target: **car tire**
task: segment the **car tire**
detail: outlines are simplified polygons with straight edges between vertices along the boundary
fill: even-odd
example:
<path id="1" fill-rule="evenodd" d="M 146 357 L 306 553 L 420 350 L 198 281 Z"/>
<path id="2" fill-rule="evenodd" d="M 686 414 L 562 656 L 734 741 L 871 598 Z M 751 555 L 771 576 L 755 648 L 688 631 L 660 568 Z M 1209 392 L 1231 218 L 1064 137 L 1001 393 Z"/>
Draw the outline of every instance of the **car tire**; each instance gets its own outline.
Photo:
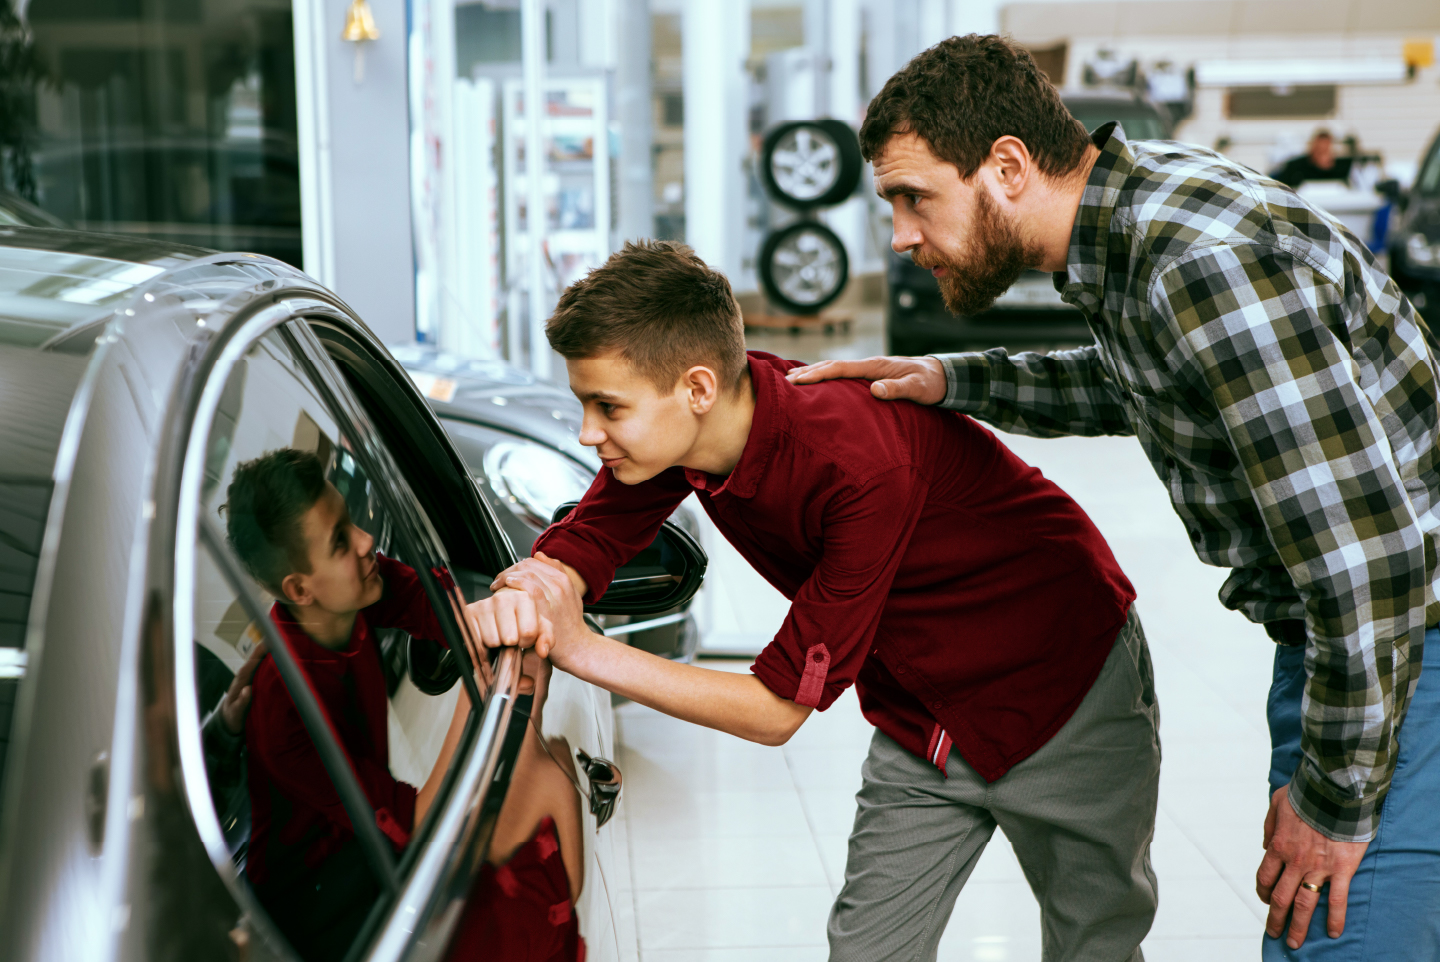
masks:
<path id="1" fill-rule="evenodd" d="M 858 186 L 864 163 L 856 133 L 844 122 L 832 119 L 784 123 L 772 129 L 762 143 L 760 166 L 762 180 L 767 190 L 776 201 L 795 210 L 805 210 L 838 204 L 850 197 Z"/>
<path id="2" fill-rule="evenodd" d="M 840 296 L 848 282 L 848 257 L 843 243 L 833 231 L 818 222 L 801 221 L 771 233 L 762 246 L 758 263 L 758 272 L 763 290 L 772 304 L 793 315 L 809 315 L 817 313 Z"/>

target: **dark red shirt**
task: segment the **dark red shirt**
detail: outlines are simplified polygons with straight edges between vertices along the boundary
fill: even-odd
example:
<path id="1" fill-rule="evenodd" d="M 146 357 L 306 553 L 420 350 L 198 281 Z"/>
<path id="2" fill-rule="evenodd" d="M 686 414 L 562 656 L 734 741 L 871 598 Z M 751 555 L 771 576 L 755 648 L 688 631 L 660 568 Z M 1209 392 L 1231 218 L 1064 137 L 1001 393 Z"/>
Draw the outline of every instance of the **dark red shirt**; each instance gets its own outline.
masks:
<path id="1" fill-rule="evenodd" d="M 650 543 L 664 519 L 693 491 L 724 537 L 793 604 L 779 632 L 751 669 L 777 695 L 823 710 L 854 683 L 866 718 L 909 751 L 944 768 L 950 743 L 989 782 L 1043 745 L 1073 713 L 1101 670 L 1135 595 L 1100 533 L 1075 501 L 971 419 L 932 407 L 874 400 L 865 381 L 837 380 L 809 386 L 790 385 L 782 372 L 800 364 L 753 351 L 749 354 L 756 412 L 743 454 L 728 479 L 676 467 L 629 487 L 603 468 L 575 512 L 540 536 L 534 548 L 573 565 L 591 586 L 588 601 L 599 597 L 619 567 Z"/>
<path id="2" fill-rule="evenodd" d="M 310 639 L 282 604 L 275 604 L 270 615 L 291 650 L 328 718 L 376 815 L 376 822 L 398 851 L 404 847 L 413 828 L 416 788 L 395 779 L 389 771 L 387 691 L 377 643 L 370 626 L 399 628 L 418 638 L 440 640 L 443 634 L 415 570 L 383 555 L 376 555 L 385 590 L 382 600 L 358 613 L 346 648 L 331 650 Z M 314 870 L 354 835 L 351 823 L 271 656 L 266 657 L 254 674 L 252 704 L 246 723 L 247 771 L 252 823 L 246 870 L 254 884 L 295 878 Z"/>

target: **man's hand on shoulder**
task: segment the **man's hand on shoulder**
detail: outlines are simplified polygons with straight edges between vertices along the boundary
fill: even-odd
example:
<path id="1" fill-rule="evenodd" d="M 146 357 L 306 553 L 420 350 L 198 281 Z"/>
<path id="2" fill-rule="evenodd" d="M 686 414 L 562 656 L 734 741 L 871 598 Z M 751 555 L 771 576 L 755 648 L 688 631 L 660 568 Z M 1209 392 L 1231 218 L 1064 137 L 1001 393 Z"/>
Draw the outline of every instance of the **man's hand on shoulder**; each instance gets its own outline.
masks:
<path id="1" fill-rule="evenodd" d="M 940 361 L 933 357 L 874 357 L 861 360 L 828 360 L 786 371 L 786 378 L 793 384 L 809 384 L 836 378 L 870 379 L 872 395 L 880 399 L 893 400 L 905 399 L 932 405 L 943 401 L 947 392 L 947 379 Z"/>

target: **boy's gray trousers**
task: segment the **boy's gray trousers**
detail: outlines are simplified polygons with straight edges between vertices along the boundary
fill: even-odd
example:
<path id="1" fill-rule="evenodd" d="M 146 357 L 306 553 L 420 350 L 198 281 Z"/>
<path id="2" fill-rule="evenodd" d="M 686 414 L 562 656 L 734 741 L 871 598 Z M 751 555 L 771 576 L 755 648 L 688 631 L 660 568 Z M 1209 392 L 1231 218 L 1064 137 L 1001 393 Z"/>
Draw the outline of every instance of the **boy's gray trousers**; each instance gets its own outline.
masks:
<path id="1" fill-rule="evenodd" d="M 1148 855 L 1156 814 L 1160 758 L 1159 721 L 1150 656 L 1138 617 L 1133 609 L 1098 677 L 1072 718 L 1038 751 L 989 785 L 953 750 L 947 764 L 948 777 L 877 730 L 865 764 L 843 887 L 831 912 L 828 928 L 831 962 L 928 962 L 936 957 L 937 946 L 957 897 L 998 824 L 1010 841 L 1040 908 L 1044 962 L 1140 962 L 1140 943 L 1150 928 L 1157 907 L 1157 883 Z"/>

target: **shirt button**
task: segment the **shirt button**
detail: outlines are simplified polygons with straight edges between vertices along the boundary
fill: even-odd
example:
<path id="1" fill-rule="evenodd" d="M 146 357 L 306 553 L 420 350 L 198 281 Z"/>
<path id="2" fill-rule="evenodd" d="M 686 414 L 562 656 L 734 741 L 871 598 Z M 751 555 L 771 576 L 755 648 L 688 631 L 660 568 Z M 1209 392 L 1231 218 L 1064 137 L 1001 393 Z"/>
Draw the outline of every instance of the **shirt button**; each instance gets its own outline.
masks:
<path id="1" fill-rule="evenodd" d="M 932 704 L 932 708 L 938 710 L 944 707 L 944 701 L 937 701 Z"/>
<path id="2" fill-rule="evenodd" d="M 1201 543 L 1203 536 L 1201 532 L 1197 530 L 1191 530 L 1190 535 L 1191 539 L 1194 544 L 1198 545 Z"/>
<path id="3" fill-rule="evenodd" d="M 813 654 L 812 658 L 814 662 L 819 663 L 824 660 L 824 652 L 818 651 Z"/>
<path id="4" fill-rule="evenodd" d="M 1166 456 L 1163 460 L 1163 465 L 1167 471 L 1173 471 L 1176 467 L 1176 463 L 1174 459 Z"/>
<path id="5" fill-rule="evenodd" d="M 902 674 L 906 672 L 906 667 L 903 665 L 901 665 L 896 668 L 897 673 Z"/>

